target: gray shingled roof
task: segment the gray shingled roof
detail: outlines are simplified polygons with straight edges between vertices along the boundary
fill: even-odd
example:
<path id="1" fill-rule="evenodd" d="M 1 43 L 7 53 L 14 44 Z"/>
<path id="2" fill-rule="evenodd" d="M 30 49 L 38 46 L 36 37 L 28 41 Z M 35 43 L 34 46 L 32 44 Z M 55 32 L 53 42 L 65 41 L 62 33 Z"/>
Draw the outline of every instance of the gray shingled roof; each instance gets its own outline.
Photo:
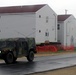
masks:
<path id="1" fill-rule="evenodd" d="M 69 17 L 72 15 L 67 15 L 69 14 L 65 15 L 58 15 L 58 21 L 64 21 Z"/>
<path id="2" fill-rule="evenodd" d="M 0 7 L 0 13 L 17 13 L 30 12 L 35 12 L 42 8 L 42 7 L 46 5 L 47 4 L 43 4 L 39 5 L 33 5 L 21 6 L 17 6 L 5 7 Z"/>

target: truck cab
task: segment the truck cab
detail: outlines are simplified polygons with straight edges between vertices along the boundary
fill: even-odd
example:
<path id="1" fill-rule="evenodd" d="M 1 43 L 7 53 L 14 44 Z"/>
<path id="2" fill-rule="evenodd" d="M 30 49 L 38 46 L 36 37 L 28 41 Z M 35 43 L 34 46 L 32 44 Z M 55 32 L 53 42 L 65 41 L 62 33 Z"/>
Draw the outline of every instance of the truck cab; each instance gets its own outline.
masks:
<path id="1" fill-rule="evenodd" d="M 29 62 L 30 60 L 30 62 L 34 60 L 34 55 L 36 52 L 36 48 L 35 39 L 33 38 L 10 38 L 8 39 L 0 39 L 0 58 L 2 59 L 8 64 L 14 63 L 17 59 L 19 57 L 25 56 L 26 57 Z"/>

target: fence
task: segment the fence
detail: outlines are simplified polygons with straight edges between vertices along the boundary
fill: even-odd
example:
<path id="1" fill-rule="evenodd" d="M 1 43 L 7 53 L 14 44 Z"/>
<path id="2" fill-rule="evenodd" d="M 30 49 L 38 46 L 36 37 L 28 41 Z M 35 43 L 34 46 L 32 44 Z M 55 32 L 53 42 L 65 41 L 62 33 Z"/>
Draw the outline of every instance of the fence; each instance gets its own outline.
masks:
<path id="1" fill-rule="evenodd" d="M 74 46 L 73 45 L 69 46 L 57 45 L 58 46 L 54 45 L 46 45 L 42 46 L 37 46 L 36 48 L 37 52 L 58 52 L 59 50 L 68 51 L 74 51 Z"/>
<path id="2" fill-rule="evenodd" d="M 44 46 L 37 46 L 36 48 L 38 53 L 39 52 L 57 52 L 58 50 L 56 46 L 52 45 L 46 45 Z"/>

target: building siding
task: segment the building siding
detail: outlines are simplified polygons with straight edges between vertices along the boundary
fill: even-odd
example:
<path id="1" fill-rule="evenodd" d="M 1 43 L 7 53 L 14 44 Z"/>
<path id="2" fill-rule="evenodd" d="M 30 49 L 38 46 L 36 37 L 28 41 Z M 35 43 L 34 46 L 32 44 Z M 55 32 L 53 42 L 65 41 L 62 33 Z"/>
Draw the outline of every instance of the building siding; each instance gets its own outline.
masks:
<path id="1" fill-rule="evenodd" d="M 8 38 L 21 37 L 35 37 L 35 29 L 34 31 L 35 27 L 35 15 L 33 14 L 22 14 L 16 15 L 18 14 L 14 15 L 1 15 L 0 22 L 0 32 L 1 30 L 0 34 L 0 38 Z"/>
<path id="2" fill-rule="evenodd" d="M 36 34 L 40 34 L 38 35 L 35 36 L 38 37 L 37 40 L 38 43 L 47 41 L 47 40 L 51 42 L 57 42 L 57 16 L 55 12 L 47 5 L 45 6 L 38 11 L 36 13 L 36 26 L 37 30 Z M 49 36 L 45 36 L 46 32 L 49 33 Z M 39 30 L 41 30 L 41 33 L 39 33 Z M 39 16 L 39 15 L 41 15 L 40 19 Z M 48 23 L 47 21 L 48 18 Z"/>

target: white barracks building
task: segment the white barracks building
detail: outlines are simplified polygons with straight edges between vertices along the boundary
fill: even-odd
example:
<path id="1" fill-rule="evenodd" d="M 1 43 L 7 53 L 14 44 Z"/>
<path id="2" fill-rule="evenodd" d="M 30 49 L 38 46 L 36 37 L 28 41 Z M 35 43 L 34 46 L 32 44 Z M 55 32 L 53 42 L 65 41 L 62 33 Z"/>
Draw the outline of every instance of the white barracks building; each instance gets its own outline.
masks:
<path id="1" fill-rule="evenodd" d="M 65 15 L 58 15 L 58 27 L 57 25 L 58 33 L 58 42 L 62 42 L 60 43 L 65 46 L 69 46 L 74 45 L 76 48 L 76 20 L 74 16 L 72 15 L 67 14 Z"/>
<path id="2" fill-rule="evenodd" d="M 55 12 L 46 4 L 41 4 L 43 5 L 34 5 L 24 6 L 20 6 L 4 7 L 0 7 L 0 39 L 3 38 L 11 38 L 26 37 L 34 37 L 36 41 L 36 43 L 44 43 L 45 41 L 56 42 L 57 42 L 57 16 Z"/>

